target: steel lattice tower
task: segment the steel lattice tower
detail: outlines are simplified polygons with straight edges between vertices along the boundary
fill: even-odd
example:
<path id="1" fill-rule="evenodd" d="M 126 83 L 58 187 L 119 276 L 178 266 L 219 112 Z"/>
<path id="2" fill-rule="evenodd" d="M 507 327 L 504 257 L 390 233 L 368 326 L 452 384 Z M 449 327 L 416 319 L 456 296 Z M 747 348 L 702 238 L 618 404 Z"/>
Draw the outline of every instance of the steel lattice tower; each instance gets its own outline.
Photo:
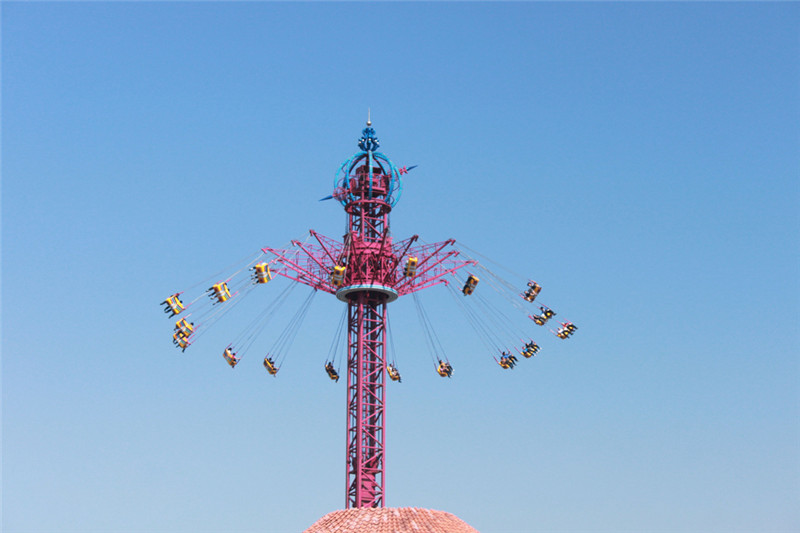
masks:
<path id="1" fill-rule="evenodd" d="M 348 305 L 347 426 L 347 470 L 346 508 L 381 507 L 385 506 L 385 437 L 387 304 L 402 296 L 446 281 L 443 277 L 473 262 L 457 259 L 458 252 L 452 249 L 453 240 L 432 244 L 415 246 L 417 235 L 395 244 L 390 233 L 389 215 L 401 194 L 401 175 L 408 171 L 395 167 L 387 157 L 377 151 L 379 142 L 369 120 L 358 144 L 360 151 L 342 164 L 335 178 L 333 197 L 342 204 L 347 214 L 347 231 L 341 244 L 310 230 L 318 245 L 293 241 L 293 248 L 287 250 L 264 248 L 264 252 L 273 253 L 279 266 L 276 273 L 334 295 Z M 416 270 L 411 276 L 403 267 L 410 258 L 416 258 Z"/>

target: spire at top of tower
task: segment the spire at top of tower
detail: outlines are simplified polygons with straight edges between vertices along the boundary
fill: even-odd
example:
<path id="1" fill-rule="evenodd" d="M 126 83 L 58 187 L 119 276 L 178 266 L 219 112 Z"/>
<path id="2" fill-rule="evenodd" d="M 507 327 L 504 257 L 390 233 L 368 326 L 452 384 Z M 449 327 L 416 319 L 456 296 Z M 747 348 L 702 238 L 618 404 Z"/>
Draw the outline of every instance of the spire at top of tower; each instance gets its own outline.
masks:
<path id="1" fill-rule="evenodd" d="M 362 130 L 362 136 L 358 143 L 360 149 L 365 152 L 374 152 L 378 149 L 380 144 L 379 141 L 375 135 L 375 130 L 371 126 L 371 121 L 368 119 L 366 128 Z"/>
<path id="2" fill-rule="evenodd" d="M 370 108 L 368 108 L 368 118 L 366 124 L 367 126 L 371 126 L 370 112 Z"/>

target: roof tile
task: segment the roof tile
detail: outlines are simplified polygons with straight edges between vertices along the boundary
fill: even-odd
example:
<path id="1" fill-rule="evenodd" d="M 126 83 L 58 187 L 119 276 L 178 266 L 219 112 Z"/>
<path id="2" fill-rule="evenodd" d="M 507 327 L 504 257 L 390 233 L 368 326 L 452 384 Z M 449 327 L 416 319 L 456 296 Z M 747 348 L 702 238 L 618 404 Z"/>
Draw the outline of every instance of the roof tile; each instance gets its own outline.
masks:
<path id="1" fill-rule="evenodd" d="M 303 533 L 478 533 L 476 530 L 454 515 L 446 512 L 419 508 L 362 508 L 335 511 L 324 516 Z"/>

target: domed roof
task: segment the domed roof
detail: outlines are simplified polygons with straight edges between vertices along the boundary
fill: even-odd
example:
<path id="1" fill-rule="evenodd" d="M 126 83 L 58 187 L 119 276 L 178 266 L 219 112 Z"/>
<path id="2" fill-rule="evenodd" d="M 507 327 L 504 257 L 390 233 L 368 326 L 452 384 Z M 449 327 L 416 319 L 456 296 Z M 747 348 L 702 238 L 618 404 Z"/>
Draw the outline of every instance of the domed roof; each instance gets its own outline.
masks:
<path id="1" fill-rule="evenodd" d="M 451 513 L 440 511 L 416 508 L 361 508 L 335 511 L 324 516 L 303 533 L 479 533 L 475 529 Z"/>

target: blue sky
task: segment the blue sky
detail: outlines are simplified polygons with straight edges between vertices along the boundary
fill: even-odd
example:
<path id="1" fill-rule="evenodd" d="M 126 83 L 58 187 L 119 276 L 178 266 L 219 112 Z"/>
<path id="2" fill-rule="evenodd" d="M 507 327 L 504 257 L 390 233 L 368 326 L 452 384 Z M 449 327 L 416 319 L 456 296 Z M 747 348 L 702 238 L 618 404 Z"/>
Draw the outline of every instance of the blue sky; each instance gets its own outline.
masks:
<path id="1" fill-rule="evenodd" d="M 353 154 L 369 106 L 382 150 L 399 166 L 416 164 L 391 219 L 397 239 L 417 233 L 428 242 L 453 237 L 510 269 L 543 283 L 542 299 L 581 328 L 568 342 L 541 335 L 542 354 L 507 373 L 480 351 L 470 326 L 441 286 L 421 296 L 456 371 L 452 381 L 434 375 L 411 302 L 401 299 L 389 307 L 404 383 L 388 388 L 387 505 L 446 509 L 485 533 L 541 531 L 797 531 L 800 527 L 800 373 L 798 367 L 800 64 L 800 6 L 796 3 L 2 3 L 2 527 L 10 532 L 300 531 L 345 503 L 345 387 L 329 381 L 321 370 L 342 308 L 334 298 L 319 294 L 279 377 L 269 378 L 254 355 L 231 371 L 220 357 L 221 349 L 280 288 L 271 286 L 240 313 L 232 313 L 183 355 L 171 347 L 169 322 L 157 303 L 264 245 L 279 246 L 314 229 L 337 238 L 345 225 L 340 205 L 316 200 L 330 193 L 337 166 Z"/>

